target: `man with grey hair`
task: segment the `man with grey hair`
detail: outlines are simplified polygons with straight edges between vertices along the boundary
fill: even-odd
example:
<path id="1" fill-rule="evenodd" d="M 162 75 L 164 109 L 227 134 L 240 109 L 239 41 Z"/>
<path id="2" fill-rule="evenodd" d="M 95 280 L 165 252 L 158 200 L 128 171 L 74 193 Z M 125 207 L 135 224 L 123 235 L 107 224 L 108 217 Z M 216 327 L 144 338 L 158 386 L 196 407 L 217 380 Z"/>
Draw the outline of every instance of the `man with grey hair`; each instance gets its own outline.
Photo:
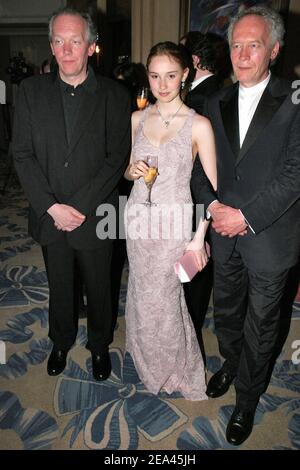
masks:
<path id="1" fill-rule="evenodd" d="M 123 88 L 110 79 L 96 77 L 87 60 L 95 51 L 96 32 L 90 16 L 66 7 L 53 15 L 49 24 L 49 36 L 51 49 L 58 65 L 58 71 L 33 77 L 22 82 L 19 91 L 15 115 L 13 146 L 15 164 L 21 183 L 30 202 L 29 223 L 30 233 L 37 242 L 41 244 L 48 278 L 50 295 L 49 308 L 49 336 L 53 342 L 53 348 L 48 361 L 47 370 L 49 375 L 58 375 L 64 370 L 68 352 L 76 339 L 78 324 L 78 289 L 76 283 L 75 266 L 79 268 L 87 292 L 87 348 L 92 352 L 92 369 L 95 380 L 106 380 L 112 371 L 108 345 L 112 342 L 112 317 L 110 301 L 110 270 L 113 240 L 108 238 L 104 240 L 97 239 L 96 226 L 100 219 L 96 213 L 97 208 L 104 203 L 116 206 L 118 201 L 116 187 L 125 169 L 130 149 L 130 100 Z"/>
<path id="2" fill-rule="evenodd" d="M 214 95 L 207 103 L 206 114 L 211 120 L 215 133 L 218 163 L 218 189 L 216 194 L 198 185 L 202 170 L 197 163 L 193 169 L 192 186 L 197 203 L 204 203 L 212 219 L 212 254 L 214 261 L 214 317 L 220 352 L 225 359 L 223 366 L 208 382 L 207 395 L 213 398 L 221 396 L 227 392 L 231 383 L 235 380 L 236 405 L 227 428 L 226 436 L 229 443 L 239 445 L 247 439 L 252 430 L 255 412 L 261 394 L 266 390 L 273 365 L 280 323 L 280 303 L 285 288 L 288 272 L 297 262 L 299 254 L 300 224 L 299 189 L 300 185 L 300 108 L 292 99 L 293 89 L 288 81 L 276 77 L 269 71 L 270 63 L 276 59 L 283 39 L 284 28 L 280 15 L 265 7 L 253 7 L 238 13 L 232 20 L 229 29 L 229 39 L 232 65 L 238 82 Z"/>

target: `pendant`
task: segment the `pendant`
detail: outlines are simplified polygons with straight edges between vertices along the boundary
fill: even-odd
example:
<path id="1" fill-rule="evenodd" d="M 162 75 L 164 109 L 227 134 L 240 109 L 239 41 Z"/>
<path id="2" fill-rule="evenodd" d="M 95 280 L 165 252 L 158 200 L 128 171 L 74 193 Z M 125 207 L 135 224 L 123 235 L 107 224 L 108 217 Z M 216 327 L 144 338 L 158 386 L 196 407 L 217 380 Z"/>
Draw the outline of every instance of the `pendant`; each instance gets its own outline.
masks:
<path id="1" fill-rule="evenodd" d="M 168 127 L 170 123 L 170 121 L 166 121 L 165 119 L 164 123 L 166 128 L 168 128 Z"/>

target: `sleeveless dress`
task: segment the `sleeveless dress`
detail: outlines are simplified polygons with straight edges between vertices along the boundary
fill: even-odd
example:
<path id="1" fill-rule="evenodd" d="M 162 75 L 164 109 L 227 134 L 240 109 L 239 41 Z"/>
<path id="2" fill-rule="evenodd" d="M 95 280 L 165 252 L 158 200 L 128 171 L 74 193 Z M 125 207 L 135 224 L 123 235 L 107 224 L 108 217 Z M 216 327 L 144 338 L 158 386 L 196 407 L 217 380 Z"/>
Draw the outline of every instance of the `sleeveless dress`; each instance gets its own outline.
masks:
<path id="1" fill-rule="evenodd" d="M 193 324 L 187 309 L 183 288 L 174 270 L 174 264 L 182 254 L 191 237 L 192 227 L 192 202 L 190 188 L 190 180 L 193 163 L 192 158 L 192 125 L 195 111 L 190 109 L 183 126 L 174 137 L 157 147 L 152 144 L 144 134 L 144 123 L 150 108 L 146 108 L 143 112 L 136 134 L 135 142 L 132 150 L 134 161 L 153 155 L 158 155 L 158 175 L 152 189 L 152 200 L 156 205 L 152 207 L 143 204 L 147 198 L 147 188 L 143 178 L 136 180 L 127 203 L 125 213 L 125 221 L 129 267 L 129 274 L 125 316 L 126 320 L 126 349 L 131 355 L 140 379 L 151 393 L 158 394 L 161 389 L 170 394 L 178 390 L 187 400 L 207 400 L 204 365 Z"/>

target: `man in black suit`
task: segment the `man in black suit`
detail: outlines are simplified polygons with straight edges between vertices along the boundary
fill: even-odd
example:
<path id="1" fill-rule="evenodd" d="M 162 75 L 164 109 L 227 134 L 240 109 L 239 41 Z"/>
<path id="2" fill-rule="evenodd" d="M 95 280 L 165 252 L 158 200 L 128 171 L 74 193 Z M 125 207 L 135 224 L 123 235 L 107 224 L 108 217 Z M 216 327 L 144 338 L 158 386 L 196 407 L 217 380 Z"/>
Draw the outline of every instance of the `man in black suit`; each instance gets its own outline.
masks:
<path id="1" fill-rule="evenodd" d="M 96 32 L 89 15 L 67 8 L 54 14 L 49 23 L 49 35 L 51 48 L 58 65 L 58 72 L 36 76 L 23 81 L 20 86 L 15 114 L 13 149 L 15 164 L 21 183 L 30 202 L 29 229 L 33 238 L 41 244 L 49 283 L 50 296 L 49 309 L 49 336 L 53 342 L 53 348 L 48 361 L 47 369 L 49 375 L 57 375 L 65 369 L 67 353 L 76 339 L 78 323 L 77 313 L 78 295 L 76 284 L 75 266 L 79 267 L 86 290 L 88 309 L 87 327 L 88 339 L 87 347 L 92 353 L 93 376 L 97 380 L 105 380 L 112 372 L 108 346 L 112 342 L 110 284 L 110 269 L 113 239 L 97 237 L 96 228 L 101 217 L 95 212 L 104 203 L 117 208 L 118 196 L 115 188 L 125 169 L 130 148 L 130 100 L 123 88 L 109 79 L 97 78 L 88 63 L 88 57 L 94 53 L 95 48 Z"/>
<path id="2" fill-rule="evenodd" d="M 228 32 L 232 64 L 238 83 L 220 91 L 208 101 L 206 113 L 211 120 L 215 133 L 218 163 L 218 187 L 217 196 L 196 184 L 202 169 L 195 165 L 192 185 L 198 202 L 204 202 L 213 220 L 211 233 L 214 264 L 214 305 L 215 325 L 220 351 L 225 360 L 222 368 L 210 379 L 207 389 L 208 397 L 222 396 L 235 378 L 236 405 L 227 428 L 227 440 L 234 445 L 240 445 L 251 434 L 255 410 L 261 394 L 266 390 L 273 365 L 274 350 L 279 331 L 280 305 L 289 270 L 297 261 L 299 254 L 300 222 L 299 192 L 300 182 L 300 109 L 293 96 L 293 90 L 290 83 L 271 74 L 268 66 L 278 55 L 284 32 L 283 21 L 277 13 L 265 7 L 254 7 L 239 13 L 231 22 Z"/>
<path id="3" fill-rule="evenodd" d="M 220 89 L 222 85 L 222 81 L 218 73 L 218 64 L 215 44 L 212 38 L 209 34 L 203 34 L 198 31 L 189 31 L 181 40 L 191 56 L 195 73 L 191 88 L 186 97 L 186 104 L 200 114 L 203 114 L 204 103 L 207 98 Z M 209 304 L 213 283 L 213 261 L 210 259 L 203 271 L 197 274 L 190 283 L 184 284 L 185 295 L 190 314 L 192 318 L 200 346 L 202 349 L 202 343 L 201 332 L 203 324 Z"/>

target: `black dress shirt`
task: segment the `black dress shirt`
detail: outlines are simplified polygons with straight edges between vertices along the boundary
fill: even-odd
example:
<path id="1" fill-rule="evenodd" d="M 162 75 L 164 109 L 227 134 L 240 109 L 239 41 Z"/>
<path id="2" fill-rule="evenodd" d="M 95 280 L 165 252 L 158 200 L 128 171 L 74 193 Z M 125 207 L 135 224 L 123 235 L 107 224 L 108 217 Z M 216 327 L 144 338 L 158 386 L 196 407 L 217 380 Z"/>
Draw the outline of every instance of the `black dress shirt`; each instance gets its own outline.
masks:
<path id="1" fill-rule="evenodd" d="M 87 92 L 92 92 L 97 85 L 97 81 L 94 73 L 92 68 L 89 66 L 87 78 L 80 84 L 75 87 L 63 81 L 58 74 L 58 78 L 60 82 L 61 91 L 64 113 L 66 132 L 68 144 L 70 143 L 75 125 L 78 118 L 81 105 L 85 97 Z"/>

